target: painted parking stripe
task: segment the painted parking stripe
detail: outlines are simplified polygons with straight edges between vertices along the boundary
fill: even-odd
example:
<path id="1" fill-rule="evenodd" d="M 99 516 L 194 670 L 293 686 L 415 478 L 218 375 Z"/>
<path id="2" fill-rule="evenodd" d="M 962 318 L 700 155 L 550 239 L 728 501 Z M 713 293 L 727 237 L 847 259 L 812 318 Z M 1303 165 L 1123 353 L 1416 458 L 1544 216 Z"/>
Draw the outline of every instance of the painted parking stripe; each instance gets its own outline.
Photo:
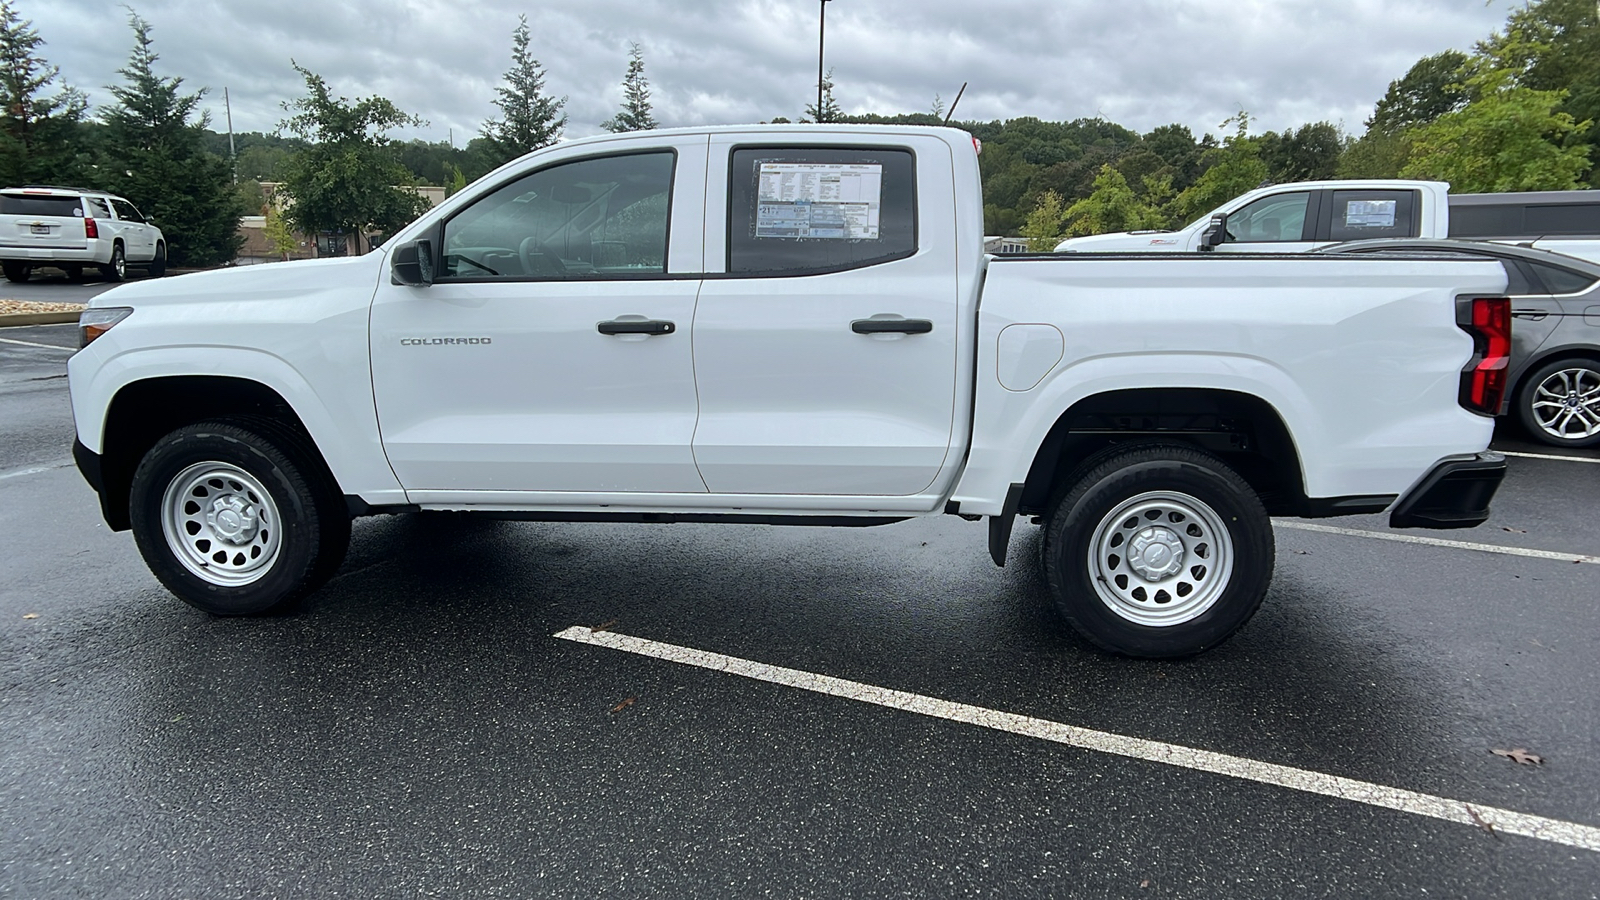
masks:
<path id="1" fill-rule="evenodd" d="M 71 354 L 76 352 L 77 348 L 72 348 L 36 342 L 4 338 L 0 338 L 0 343 L 12 344 L 22 346 L 56 350 Z"/>
<path id="2" fill-rule="evenodd" d="M 63 460 L 55 462 L 47 463 L 34 466 L 4 471 L 0 471 L 0 480 L 12 479 L 41 473 L 71 466 L 75 463 L 71 460 Z"/>
<path id="3" fill-rule="evenodd" d="M 1337 527 L 1275 518 L 1272 523 L 1278 527 L 1312 532 L 1360 537 L 1388 541 L 1476 551 L 1573 563 L 1600 564 L 1600 557 L 1595 556 L 1499 545 L 1478 542 L 1456 541 L 1422 536 Z"/>
<path id="4" fill-rule="evenodd" d="M 828 676 L 576 625 L 555 634 L 557 638 L 730 674 L 778 685 L 1020 735 L 1074 747 L 1215 774 L 1398 811 L 1592 851 L 1600 852 L 1600 828 L 1456 800 L 1307 770 L 1178 745 L 1093 730 Z"/>
<path id="5" fill-rule="evenodd" d="M 1594 458 L 1547 454 L 1509 451 L 1495 451 L 1509 457 L 1514 457 L 1595 464 L 1600 464 L 1600 458 Z"/>

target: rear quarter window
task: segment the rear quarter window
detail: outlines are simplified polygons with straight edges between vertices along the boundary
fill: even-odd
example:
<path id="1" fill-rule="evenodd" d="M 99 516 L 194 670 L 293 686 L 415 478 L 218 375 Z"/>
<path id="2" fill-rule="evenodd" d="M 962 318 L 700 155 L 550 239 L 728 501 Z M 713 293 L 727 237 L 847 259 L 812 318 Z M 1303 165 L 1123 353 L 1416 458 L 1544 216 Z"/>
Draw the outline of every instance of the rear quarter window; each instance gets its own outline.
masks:
<path id="1" fill-rule="evenodd" d="M 1408 237 L 1416 237 L 1416 191 L 1372 190 L 1334 190 L 1332 194 L 1332 213 L 1329 239 L 1336 241 Z"/>
<path id="2" fill-rule="evenodd" d="M 0 215 L 63 217 L 83 217 L 83 205 L 80 198 L 38 195 L 0 194 Z"/>

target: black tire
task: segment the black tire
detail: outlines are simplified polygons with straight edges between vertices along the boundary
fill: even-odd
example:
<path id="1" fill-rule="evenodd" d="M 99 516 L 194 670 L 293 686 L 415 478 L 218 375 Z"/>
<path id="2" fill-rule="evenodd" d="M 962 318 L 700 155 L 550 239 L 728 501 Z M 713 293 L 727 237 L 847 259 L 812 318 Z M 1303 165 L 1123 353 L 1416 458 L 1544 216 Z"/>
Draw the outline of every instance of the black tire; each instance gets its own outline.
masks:
<path id="1" fill-rule="evenodd" d="M 81 280 L 83 273 L 82 265 L 66 266 L 63 271 L 64 271 L 68 279 L 75 282 Z"/>
<path id="2" fill-rule="evenodd" d="M 1059 612 L 1075 631 L 1102 649 L 1139 658 L 1170 658 L 1193 655 L 1223 643 L 1252 617 L 1265 596 L 1274 569 L 1274 539 L 1270 520 L 1254 490 L 1216 457 L 1188 447 L 1147 445 L 1117 453 L 1094 466 L 1067 490 L 1050 512 L 1044 531 L 1042 554 L 1047 583 Z"/>
<path id="3" fill-rule="evenodd" d="M 30 265 L 20 263 L 6 262 L 3 266 L 3 272 L 6 279 L 14 283 L 23 283 L 28 281 L 32 273 L 32 269 Z"/>
<path id="4" fill-rule="evenodd" d="M 155 256 L 148 267 L 148 275 L 151 277 L 161 277 L 165 275 L 167 267 L 167 250 L 164 242 L 157 244 Z"/>
<path id="5" fill-rule="evenodd" d="M 1587 358 L 1565 358 L 1546 363 L 1523 380 L 1515 401 L 1517 418 L 1531 437 L 1548 445 L 1569 448 L 1600 446 L 1600 363 Z"/>
<path id="6" fill-rule="evenodd" d="M 113 246 L 111 258 L 108 264 L 100 267 L 100 271 L 104 279 L 111 282 L 122 282 L 126 276 L 126 264 L 125 253 L 122 245 L 118 243 Z"/>
<path id="7" fill-rule="evenodd" d="M 163 437 L 147 452 L 134 473 L 130 495 L 130 517 L 136 542 L 151 571 L 173 594 L 198 609 L 224 617 L 289 611 L 336 572 L 349 545 L 350 521 L 343 499 L 302 438 L 271 421 L 242 419 L 201 423 L 181 428 Z M 222 504 L 236 500 L 245 514 L 225 522 L 226 507 L 205 508 L 200 503 Z M 228 538 L 224 527 L 243 518 L 255 522 L 255 528 Z M 184 530 L 174 526 L 170 532 L 166 523 L 182 517 Z M 183 489 L 195 478 L 205 479 L 191 492 Z M 200 561 L 215 551 L 215 563 Z M 265 490 L 265 503 L 253 489 Z M 276 541 L 270 527 L 277 524 Z"/>

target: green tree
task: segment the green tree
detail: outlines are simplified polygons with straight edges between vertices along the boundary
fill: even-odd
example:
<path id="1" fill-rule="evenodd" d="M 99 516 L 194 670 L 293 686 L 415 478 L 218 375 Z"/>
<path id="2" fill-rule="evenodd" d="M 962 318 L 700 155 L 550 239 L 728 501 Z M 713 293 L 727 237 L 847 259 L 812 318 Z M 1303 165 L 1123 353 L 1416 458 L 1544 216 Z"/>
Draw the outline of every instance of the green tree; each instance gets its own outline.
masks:
<path id="1" fill-rule="evenodd" d="M 1028 249 L 1033 252 L 1047 252 L 1054 249 L 1063 237 L 1064 213 L 1062 197 L 1054 191 L 1045 191 L 1039 197 L 1035 206 L 1020 229 L 1020 235 L 1028 240 Z"/>
<path id="2" fill-rule="evenodd" d="M 1260 157 L 1259 141 L 1248 137 L 1249 115 L 1243 111 L 1223 122 L 1221 126 L 1235 125 L 1235 133 L 1225 138 L 1221 146 L 1205 151 L 1201 161 L 1208 166 L 1193 184 L 1179 193 L 1174 202 L 1176 213 L 1185 221 L 1191 221 L 1231 199 L 1260 186 L 1269 176 L 1268 166 Z"/>
<path id="3" fill-rule="evenodd" d="M 1410 132 L 1413 146 L 1410 162 L 1400 171 L 1403 177 L 1449 181 L 1454 191 L 1462 193 L 1574 189 L 1590 167 L 1589 146 L 1572 139 L 1592 123 L 1574 121 L 1571 115 L 1557 110 L 1565 99 L 1565 91 L 1539 91 L 1516 84 L 1512 71 L 1491 69 L 1469 80 L 1477 98 L 1462 109 L 1443 115 L 1429 124 Z"/>
<path id="4" fill-rule="evenodd" d="M 631 43 L 628 68 L 623 82 L 624 100 L 621 110 L 611 119 L 601 125 L 608 131 L 619 133 L 654 129 L 659 126 L 652 113 L 649 85 L 644 73 L 642 50 L 638 43 Z"/>
<path id="5" fill-rule="evenodd" d="M 52 92 L 51 87 L 59 74 L 59 68 L 48 64 L 38 50 L 45 43 L 29 21 L 22 20 L 9 0 L 0 0 L 0 181 L 10 185 L 33 183 L 77 183 L 85 173 L 85 160 L 77 150 L 80 123 L 88 104 L 83 92 L 65 85 Z"/>
<path id="6" fill-rule="evenodd" d="M 299 245 L 299 241 L 292 231 L 287 221 L 274 204 L 269 203 L 266 208 L 264 228 L 264 236 L 268 244 L 281 259 L 287 261 Z"/>
<path id="7" fill-rule="evenodd" d="M 1065 212 L 1065 235 L 1076 236 L 1161 228 L 1166 224 L 1166 219 L 1157 209 L 1139 198 L 1120 172 L 1109 164 L 1103 166 L 1094 181 L 1093 191 L 1086 197 L 1072 204 Z"/>
<path id="8" fill-rule="evenodd" d="M 821 81 L 821 107 L 814 103 L 805 105 L 805 115 L 812 123 L 830 123 L 840 121 L 843 117 L 843 112 L 836 102 L 834 96 L 833 70 L 829 68 Z"/>
<path id="9" fill-rule="evenodd" d="M 387 99 L 374 96 L 353 101 L 333 96 L 323 77 L 295 64 L 306 84 L 307 95 L 283 107 L 292 115 L 280 125 L 306 141 L 308 146 L 289 162 L 282 189 L 291 200 L 284 214 L 292 226 L 303 233 L 360 234 L 369 229 L 392 234 L 427 209 L 426 201 L 410 186 L 413 176 L 399 160 L 395 142 L 387 133 L 393 128 L 424 125 L 423 121 L 398 109 Z"/>
<path id="10" fill-rule="evenodd" d="M 495 157 L 497 165 L 559 141 L 567 121 L 564 109 L 567 97 L 555 98 L 545 93 L 543 69 L 529 51 L 529 27 L 525 14 L 513 33 L 512 66 L 504 75 L 505 84 L 496 89 L 497 97 L 493 104 L 501 109 L 501 118 L 486 121 L 481 132 Z"/>
<path id="11" fill-rule="evenodd" d="M 1405 132 L 1391 133 L 1370 130 L 1359 139 L 1350 143 L 1341 156 L 1336 171 L 1336 177 L 1344 179 L 1387 179 L 1398 178 L 1401 170 L 1409 162 L 1411 151 L 1411 141 Z"/>
<path id="12" fill-rule="evenodd" d="M 183 78 L 158 76 L 153 67 L 160 56 L 154 51 L 150 24 L 131 11 L 128 19 L 136 40 L 128 64 L 119 71 L 125 82 L 107 88 L 118 102 L 100 109 L 100 118 L 107 130 L 100 168 L 110 188 L 133 202 L 163 230 L 170 262 L 176 265 L 205 266 L 231 262 L 243 241 L 238 224 L 247 209 L 233 182 L 229 162 L 204 150 L 206 116 L 195 113 L 205 91 L 182 92 Z"/>
<path id="13" fill-rule="evenodd" d="M 1565 91 L 1565 97 L 1556 110 L 1570 115 L 1576 123 L 1588 123 L 1577 132 L 1578 139 L 1592 147 L 1600 144 L 1600 7 L 1592 0 L 1534 0 L 1511 12 L 1506 28 L 1479 45 L 1478 52 L 1497 67 L 1513 70 L 1519 85 L 1538 91 Z M 1591 186 L 1600 186 L 1600 170 L 1592 170 L 1589 179 Z"/>
<path id="14" fill-rule="evenodd" d="M 1259 139 L 1262 160 L 1268 165 L 1268 179 L 1280 183 L 1334 178 L 1346 143 L 1337 126 L 1325 121 L 1303 125 L 1296 129 L 1280 133 L 1268 132 Z"/>
<path id="15" fill-rule="evenodd" d="M 1366 123 L 1369 132 L 1394 135 L 1409 129 L 1429 124 L 1441 116 L 1461 109 L 1470 99 L 1465 83 L 1471 74 L 1468 55 L 1456 50 L 1448 50 L 1438 54 L 1422 58 L 1409 69 L 1402 78 L 1391 82 L 1384 96 L 1377 103 L 1373 115 Z"/>

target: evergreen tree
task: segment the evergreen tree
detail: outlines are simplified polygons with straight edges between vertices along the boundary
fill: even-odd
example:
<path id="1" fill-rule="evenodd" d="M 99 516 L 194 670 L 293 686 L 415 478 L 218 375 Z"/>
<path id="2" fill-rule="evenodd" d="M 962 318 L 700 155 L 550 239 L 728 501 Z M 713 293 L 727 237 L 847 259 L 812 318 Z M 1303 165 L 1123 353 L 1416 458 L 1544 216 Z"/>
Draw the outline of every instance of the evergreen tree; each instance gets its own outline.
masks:
<path id="1" fill-rule="evenodd" d="M 616 116 L 601 125 L 610 132 L 620 133 L 654 129 L 659 125 L 652 115 L 649 86 L 643 70 L 642 50 L 638 43 L 631 43 L 629 64 L 623 84 L 624 100 L 622 108 Z"/>
<path id="2" fill-rule="evenodd" d="M 426 201 L 409 185 L 414 181 L 411 172 L 399 161 L 397 143 L 386 133 L 393 128 L 426 124 L 421 120 L 400 110 L 385 98 L 373 97 L 351 100 L 333 96 L 323 77 L 295 64 L 305 81 L 308 95 L 284 107 L 295 114 L 281 124 L 309 144 L 289 161 L 282 190 L 291 199 L 284 216 L 302 233 L 361 234 L 370 229 L 392 234 L 428 209 Z"/>
<path id="3" fill-rule="evenodd" d="M 194 114 L 206 90 L 183 94 L 181 77 L 162 77 L 153 70 L 158 58 L 150 36 L 151 26 L 134 12 L 128 18 L 136 40 L 128 65 L 119 70 L 125 83 L 107 88 L 118 102 L 99 111 L 106 129 L 104 154 L 100 164 L 111 190 L 128 198 L 163 230 L 169 261 L 178 265 L 212 265 L 231 261 L 243 241 L 238 222 L 246 210 L 241 195 L 233 186 L 228 161 L 204 150 L 204 130 L 209 117 Z"/>
<path id="4" fill-rule="evenodd" d="M 87 166 L 75 149 L 78 127 L 88 104 L 83 92 L 65 85 L 53 93 L 49 90 L 60 72 L 37 52 L 44 42 L 30 22 L 21 19 L 9 0 L 0 0 L 0 180 L 9 186 L 30 183 L 74 183 L 81 180 Z"/>
<path id="5" fill-rule="evenodd" d="M 842 110 L 835 101 L 833 93 L 834 84 L 833 79 L 833 71 L 830 67 L 826 73 L 821 83 L 821 104 L 820 108 L 815 104 L 808 104 L 805 109 L 805 114 L 811 122 L 820 123 L 838 122 L 843 116 Z"/>
<path id="6" fill-rule="evenodd" d="M 482 133 L 500 162 L 505 162 L 559 141 L 568 119 L 563 111 L 567 97 L 553 98 L 545 93 L 543 70 L 529 52 L 529 27 L 525 14 L 513 34 L 512 67 L 504 74 L 505 85 L 496 89 L 498 97 L 493 103 L 502 111 L 502 118 L 485 121 Z"/>

